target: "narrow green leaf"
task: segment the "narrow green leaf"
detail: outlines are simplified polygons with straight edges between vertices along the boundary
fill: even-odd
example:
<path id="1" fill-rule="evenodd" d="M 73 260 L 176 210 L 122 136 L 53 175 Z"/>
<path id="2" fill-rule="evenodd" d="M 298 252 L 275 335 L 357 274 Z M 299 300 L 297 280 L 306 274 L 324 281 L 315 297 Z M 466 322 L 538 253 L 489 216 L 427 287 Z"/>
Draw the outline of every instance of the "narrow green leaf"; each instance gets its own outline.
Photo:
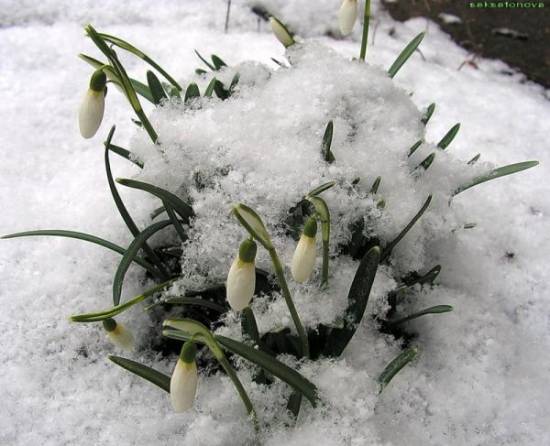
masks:
<path id="1" fill-rule="evenodd" d="M 192 83 L 188 85 L 188 86 L 185 93 L 184 101 L 187 102 L 195 98 L 200 97 L 200 91 L 198 86 L 196 83 Z"/>
<path id="2" fill-rule="evenodd" d="M 421 145 L 423 142 L 423 140 L 419 140 L 409 149 L 408 156 L 408 157 L 412 156 L 415 152 Z"/>
<path id="3" fill-rule="evenodd" d="M 216 79 L 214 83 L 214 91 L 217 97 L 221 99 L 221 100 L 225 100 L 229 98 L 231 94 L 231 92 L 230 91 L 225 89 L 224 84 L 220 81 Z"/>
<path id="4" fill-rule="evenodd" d="M 240 74 L 238 73 L 236 73 L 233 77 L 230 84 L 229 89 L 230 94 L 232 94 L 237 86 L 240 79 Z"/>
<path id="5" fill-rule="evenodd" d="M 394 377 L 402 368 L 415 359 L 418 353 L 418 347 L 411 347 L 400 354 L 388 364 L 378 378 L 378 382 L 380 383 L 380 392 L 387 386 Z"/>
<path id="6" fill-rule="evenodd" d="M 480 159 L 481 155 L 481 154 L 478 153 L 471 159 L 466 163 L 469 165 L 473 165 Z"/>
<path id="7" fill-rule="evenodd" d="M 109 157 L 109 149 L 114 133 L 116 127 L 114 125 L 111 129 L 105 142 L 105 153 L 104 157 L 106 173 L 109 187 L 117 209 L 132 235 L 135 237 L 140 233 L 140 231 L 127 210 L 119 194 L 112 176 Z M 168 271 L 165 269 L 161 260 L 147 243 L 143 243 L 143 248 L 148 257 L 151 259 L 158 271 L 158 272 L 154 274 L 162 280 L 168 279 L 169 275 Z"/>
<path id="8" fill-rule="evenodd" d="M 196 74 L 200 76 L 201 76 L 207 73 L 207 71 L 199 68 L 198 67 L 195 71 Z"/>
<path id="9" fill-rule="evenodd" d="M 331 147 L 333 136 L 333 122 L 334 121 L 330 120 L 327 125 L 323 137 L 321 149 L 321 152 L 324 160 L 330 164 L 335 161 L 335 157 L 331 151 Z"/>
<path id="10" fill-rule="evenodd" d="M 104 40 L 113 44 L 127 51 L 132 53 L 143 60 L 154 68 L 165 77 L 165 79 L 173 85 L 179 90 L 182 90 L 181 86 L 176 82 L 174 78 L 167 73 L 162 67 L 147 55 L 143 52 L 134 46 L 127 42 L 115 36 L 110 35 L 102 33 L 100 35 Z"/>
<path id="11" fill-rule="evenodd" d="M 106 319 L 112 318 L 132 307 L 137 304 L 152 296 L 180 278 L 176 277 L 153 287 L 147 290 L 124 303 L 102 311 L 71 316 L 70 320 L 74 322 L 89 323 L 102 321 Z"/>
<path id="12" fill-rule="evenodd" d="M 433 152 L 425 158 L 415 169 L 416 170 L 421 168 L 425 170 L 429 169 L 429 168 L 432 164 L 436 156 L 436 154 L 437 153 Z"/>
<path id="13" fill-rule="evenodd" d="M 144 166 L 143 162 L 136 157 L 133 153 L 128 150 L 116 145 L 109 143 L 107 147 L 111 151 L 124 158 L 130 161 L 136 165 L 141 168 L 145 167 Z"/>
<path id="14" fill-rule="evenodd" d="M 472 187 L 485 182 L 498 178 L 516 173 L 536 166 L 539 164 L 538 161 L 526 161 L 501 167 L 493 170 L 484 175 L 475 178 L 471 181 L 459 187 L 452 195 L 456 195 Z"/>
<path id="15" fill-rule="evenodd" d="M 415 37 L 402 51 L 387 72 L 392 79 L 394 77 L 403 65 L 411 56 L 420 44 L 424 37 L 425 33 L 423 32 Z"/>
<path id="16" fill-rule="evenodd" d="M 250 307 L 247 307 L 242 310 L 241 317 L 241 328 L 243 335 L 249 338 L 258 346 L 261 344 L 260 337 L 256 320 L 253 312 Z"/>
<path id="17" fill-rule="evenodd" d="M 429 121 L 432 116 L 435 109 L 436 104 L 435 103 L 431 103 L 427 108 L 425 113 L 423 115 L 421 121 L 425 126 Z"/>
<path id="18" fill-rule="evenodd" d="M 164 203 L 164 207 L 168 215 L 170 220 L 176 231 L 182 243 L 186 241 L 188 238 L 186 233 L 181 223 L 178 219 L 177 216 L 174 211 L 169 204 L 162 202 Z"/>
<path id="19" fill-rule="evenodd" d="M 457 123 L 447 132 L 438 144 L 437 146 L 443 150 L 447 148 L 456 136 L 460 128 L 460 123 Z"/>
<path id="20" fill-rule="evenodd" d="M 211 57 L 212 62 L 216 71 L 220 70 L 222 67 L 226 67 L 227 65 L 221 58 L 214 54 L 212 54 Z"/>
<path id="21" fill-rule="evenodd" d="M 333 187 L 336 183 L 335 181 L 331 181 L 326 183 L 325 183 L 310 191 L 307 195 L 308 196 L 315 196 L 319 195 L 323 192 Z"/>
<path id="22" fill-rule="evenodd" d="M 139 363 L 119 356 L 109 355 L 108 357 L 112 362 L 138 376 L 156 385 L 166 392 L 170 393 L 170 377 L 154 369 Z"/>
<path id="23" fill-rule="evenodd" d="M 158 208 L 151 212 L 150 217 L 151 220 L 155 219 L 157 217 L 163 213 L 167 211 L 166 210 L 164 206 L 162 206 Z"/>
<path id="24" fill-rule="evenodd" d="M 420 218 L 428 208 L 432 200 L 432 196 L 430 195 L 425 202 L 419 211 L 407 225 L 391 242 L 387 244 L 383 252 L 381 257 L 381 261 L 385 260 L 391 253 L 394 248 L 403 238 Z"/>
<path id="25" fill-rule="evenodd" d="M 154 103 L 154 99 L 151 91 L 148 86 L 139 81 L 135 79 L 129 78 L 131 84 L 135 91 L 150 102 Z"/>
<path id="26" fill-rule="evenodd" d="M 119 305 L 124 277 L 131 263 L 139 251 L 144 245 L 148 239 L 162 229 L 171 224 L 171 220 L 167 220 L 152 224 L 138 234 L 129 246 L 121 260 L 115 274 L 113 284 L 113 302 L 115 306 Z"/>
<path id="27" fill-rule="evenodd" d="M 453 307 L 449 305 L 439 305 L 431 307 L 425 309 L 402 318 L 397 319 L 388 321 L 384 321 L 386 325 L 393 326 L 398 325 L 428 314 L 437 314 L 449 312 L 453 310 Z"/>
<path id="28" fill-rule="evenodd" d="M 302 399 L 302 393 L 296 390 L 294 390 L 291 394 L 288 401 L 287 406 L 287 410 L 288 410 L 295 416 L 293 417 L 298 417 L 301 405 Z"/>
<path id="29" fill-rule="evenodd" d="M 126 251 L 124 248 L 109 241 L 89 234 L 74 231 L 60 230 L 37 230 L 33 231 L 28 231 L 10 234 L 0 237 L 2 239 L 7 239 L 20 237 L 39 236 L 56 236 L 76 239 L 96 244 L 123 255 Z M 136 257 L 132 260 L 153 274 L 156 274 L 156 270 L 154 266 L 140 257 Z"/>
<path id="30" fill-rule="evenodd" d="M 168 98 L 160 81 L 156 75 L 152 71 L 148 70 L 147 73 L 147 79 L 148 85 L 152 95 L 155 105 L 159 105 L 164 100 Z"/>
<path id="31" fill-rule="evenodd" d="M 214 76 L 214 78 L 212 78 L 205 90 L 204 95 L 206 97 L 212 97 L 212 95 L 214 91 L 216 82 L 217 82 L 217 80 Z"/>
<path id="32" fill-rule="evenodd" d="M 222 347 L 258 365 L 275 376 L 279 378 L 303 394 L 311 403 L 315 407 L 318 400 L 317 390 L 314 384 L 308 380 L 299 373 L 282 363 L 263 351 L 252 348 L 247 345 L 226 337 L 217 334 L 215 337 Z"/>
<path id="33" fill-rule="evenodd" d="M 168 298 L 159 303 L 163 304 L 174 305 L 193 305 L 211 309 L 222 313 L 226 313 L 226 308 L 214 302 L 196 297 L 186 297 L 179 296 Z"/>
<path id="34" fill-rule="evenodd" d="M 348 344 L 353 337 L 364 316 L 373 282 L 375 278 L 381 255 L 380 247 L 374 246 L 366 252 L 360 262 L 348 293 L 348 305 L 344 317 L 344 326 L 341 328 L 331 328 L 328 340 L 324 348 L 324 355 L 338 357 L 342 354 Z"/>
<path id="35" fill-rule="evenodd" d="M 123 179 L 119 178 L 115 180 L 120 184 L 129 187 L 142 190 L 148 192 L 162 200 L 163 202 L 167 203 L 178 213 L 185 223 L 188 223 L 190 218 L 194 216 L 194 212 L 191 206 L 190 206 L 175 195 L 161 188 L 144 182 L 128 179 Z"/>
<path id="36" fill-rule="evenodd" d="M 213 71 L 216 71 L 216 68 L 211 64 L 195 49 L 195 53 L 198 57 L 207 67 Z"/>
<path id="37" fill-rule="evenodd" d="M 375 180 L 371 188 L 370 193 L 371 194 L 377 194 L 381 182 L 381 178 L 379 175 Z"/>

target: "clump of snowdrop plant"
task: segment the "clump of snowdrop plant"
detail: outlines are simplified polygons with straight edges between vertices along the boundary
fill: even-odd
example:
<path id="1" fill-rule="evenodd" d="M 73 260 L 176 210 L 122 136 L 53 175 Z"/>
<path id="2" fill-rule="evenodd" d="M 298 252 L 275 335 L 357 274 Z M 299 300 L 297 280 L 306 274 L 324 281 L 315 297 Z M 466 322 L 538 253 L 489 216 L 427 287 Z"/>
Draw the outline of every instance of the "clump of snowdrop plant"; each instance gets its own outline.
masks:
<path id="1" fill-rule="evenodd" d="M 434 285 L 442 266 L 423 267 L 422 261 L 405 266 L 421 249 L 407 256 L 400 248 L 427 211 L 438 231 L 456 231 L 437 218 L 452 211 L 452 197 L 476 185 L 535 166 L 538 162 L 530 161 L 496 168 L 478 163 L 478 154 L 466 164 L 452 158 L 447 150 L 460 129 L 458 123 L 435 145 L 424 140 L 424 130 L 434 113 L 435 103 L 420 112 L 392 80 L 422 41 L 423 33 L 414 38 L 386 72 L 365 63 L 370 7 L 367 0 L 363 17 L 363 37 L 358 59 L 350 61 L 317 44 L 298 41 L 278 18 L 271 18 L 273 33 L 286 49 L 287 62 L 279 62 L 276 71 L 252 62 L 230 68 L 217 54 L 208 59 L 197 53 L 204 65 L 185 89 L 155 61 L 130 43 L 87 26 L 85 31 L 103 55 L 103 60 L 81 55 L 95 70 L 78 117 L 83 137 L 92 137 L 101 125 L 107 81 L 119 87 L 132 107 L 139 129 L 131 151 L 114 144 L 114 125 L 104 143 L 106 173 L 113 199 L 134 240 L 125 248 L 95 236 L 74 231 L 40 230 L 7 235 L 3 238 L 27 236 L 66 236 L 101 245 L 122 255 L 113 279 L 113 306 L 107 310 L 72 316 L 71 321 L 102 326 L 117 349 L 133 350 L 131 320 L 124 326 L 114 319 L 136 305 L 147 303 L 145 310 L 165 314 L 158 336 L 183 343 L 171 376 L 131 359 L 110 355 L 112 362 L 166 390 L 176 413 L 192 409 L 204 367 L 227 374 L 257 430 L 270 420 L 260 420 L 237 371 L 245 362 L 254 365 L 254 381 L 267 389 L 277 379 L 289 385 L 287 409 L 297 417 L 305 397 L 314 408 L 323 400 L 313 377 L 307 378 L 280 357 L 289 354 L 302 363 L 341 356 L 361 324 L 374 324 L 380 333 L 399 339 L 403 350 L 378 376 L 380 392 L 421 349 L 406 323 L 421 316 L 450 312 L 452 308 L 444 303 L 415 312 L 407 311 L 407 295 Z M 156 196 L 161 207 L 152 211 L 150 225 L 139 229 L 118 193 L 117 183 Z M 139 265 L 154 285 L 131 299 L 121 300 L 124 278 L 131 264 Z M 123 49 L 150 65 L 145 84 L 129 77 L 116 54 Z M 143 170 L 139 179 L 114 179 L 110 168 L 110 154 L 122 156 Z M 343 0 L 339 13 L 341 33 L 350 34 L 358 16 L 356 0 Z M 396 287 L 376 295 L 376 310 L 366 318 L 366 309 L 377 274 Z M 171 246 L 152 244 L 150 239 L 168 227 L 179 240 Z M 318 294 L 332 311 L 312 315 L 320 306 L 306 299 Z M 283 305 L 288 318 L 275 321 L 270 311 Z M 140 102 L 149 100 L 157 109 L 147 117 Z M 256 108 L 256 102 L 271 103 L 270 110 Z M 290 95 L 301 107 L 293 107 Z M 423 244 L 418 237 L 412 247 Z M 464 223 L 460 230 L 474 225 Z"/>

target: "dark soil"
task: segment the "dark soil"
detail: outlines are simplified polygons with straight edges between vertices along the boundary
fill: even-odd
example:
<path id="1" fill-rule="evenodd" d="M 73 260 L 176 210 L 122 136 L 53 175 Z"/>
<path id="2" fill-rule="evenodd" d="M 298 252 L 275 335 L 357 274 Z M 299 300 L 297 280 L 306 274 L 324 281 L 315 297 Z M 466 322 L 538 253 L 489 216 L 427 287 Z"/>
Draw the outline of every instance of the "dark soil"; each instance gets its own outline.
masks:
<path id="1" fill-rule="evenodd" d="M 391 2 L 383 0 L 384 5 L 394 19 L 401 21 L 420 16 L 429 18 L 437 23 L 460 45 L 474 54 L 484 57 L 500 59 L 523 72 L 528 78 L 550 89 L 550 1 L 526 0 L 491 1 L 423 0 L 402 0 Z M 451 14 L 460 18 L 463 23 L 447 23 L 440 17 L 440 13 Z M 500 4 L 528 4 L 532 7 L 498 8 L 490 6 Z M 475 57 L 471 62 L 475 65 Z M 484 4 L 489 7 L 479 7 Z"/>

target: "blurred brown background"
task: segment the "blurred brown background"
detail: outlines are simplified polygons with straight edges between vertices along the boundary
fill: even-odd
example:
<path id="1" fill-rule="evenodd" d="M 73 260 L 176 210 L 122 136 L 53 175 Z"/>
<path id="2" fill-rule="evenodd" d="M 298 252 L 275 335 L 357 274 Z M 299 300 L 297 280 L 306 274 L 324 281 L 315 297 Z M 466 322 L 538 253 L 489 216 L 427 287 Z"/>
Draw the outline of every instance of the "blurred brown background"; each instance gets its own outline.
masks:
<path id="1" fill-rule="evenodd" d="M 530 79 L 550 89 L 550 1 L 521 0 L 515 1 L 508 0 L 507 4 L 530 3 L 530 7 L 501 8 L 485 7 L 471 7 L 470 5 L 506 3 L 505 1 L 401 0 L 381 0 L 385 7 L 395 19 L 402 21 L 419 16 L 428 17 L 440 25 L 443 30 L 450 34 L 457 43 L 476 54 L 484 57 L 501 59 L 524 73 Z M 451 15 L 460 18 L 459 24 Z M 538 7 L 541 3 L 545 7 Z"/>

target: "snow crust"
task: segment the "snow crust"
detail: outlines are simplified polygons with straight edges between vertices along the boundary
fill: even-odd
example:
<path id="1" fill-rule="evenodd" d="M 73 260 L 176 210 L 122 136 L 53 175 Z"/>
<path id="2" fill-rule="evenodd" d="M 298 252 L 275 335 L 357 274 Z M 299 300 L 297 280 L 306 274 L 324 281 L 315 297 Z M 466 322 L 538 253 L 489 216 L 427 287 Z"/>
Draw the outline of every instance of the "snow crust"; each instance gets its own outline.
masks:
<path id="1" fill-rule="evenodd" d="M 136 3 L 130 13 L 119 14 L 122 3 L 105 1 L 84 6 L 51 1 L 33 9 L 31 2 L 5 2 L 0 41 L 2 108 L 0 187 L 3 213 L 0 232 L 52 227 L 86 230 L 127 246 L 129 237 L 109 197 L 102 163 L 101 132 L 92 143 L 80 140 L 76 124 L 77 104 L 88 82 L 89 70 L 72 55 L 92 46 L 84 42 L 79 24 L 88 20 L 139 45 L 185 81 L 195 78 L 193 48 L 219 54 L 242 74 L 237 99 L 187 112 L 173 103 L 150 113 L 155 126 L 159 128 L 170 171 L 130 122 L 128 107 L 114 90 L 108 94 L 105 127 L 117 122 L 116 142 L 148 158 L 142 178 L 176 190 L 199 169 L 224 187 L 200 192 L 189 187 L 200 221 L 186 254 L 187 284 L 223 276 L 243 234 L 227 214 L 229 204 L 238 199 L 258 208 L 270 228 L 282 258 L 289 262 L 294 244 L 274 227 L 285 209 L 311 188 L 333 177 L 343 182 L 325 195 L 334 213 L 334 240 L 345 239 L 345 218 L 337 211 L 354 209 L 359 216 L 373 205 L 347 196 L 345 182 L 360 175 L 363 193 L 377 174 L 383 176 L 380 194 L 388 202 L 385 211 L 371 220 L 377 231 L 389 238 L 407 222 L 430 192 L 436 194 L 430 212 L 398 247 L 396 270 L 443 264 L 440 286 L 416 296 L 418 309 L 443 302 L 455 306 L 453 314 L 423 318 L 413 323 L 422 352 L 418 360 L 400 373 L 379 398 L 373 380 L 399 349 L 392 340 L 379 335 L 367 318 L 341 360 L 301 364 L 300 371 L 320 387 L 326 406 L 314 411 L 306 404 L 296 427 L 290 428 L 282 410 L 289 389 L 280 383 L 266 391 L 252 382 L 250 370 L 245 367 L 239 373 L 263 419 L 272 421 L 264 434 L 264 444 L 397 445 L 548 444 L 549 309 L 547 280 L 550 224 L 547 139 L 550 113 L 543 88 L 528 83 L 500 62 L 479 60 L 478 68 L 456 69 L 467 56 L 431 23 L 422 50 L 426 60 L 414 56 L 397 76 L 395 89 L 376 66 L 387 67 L 406 43 L 427 25 L 421 18 L 400 25 L 381 14 L 374 46 L 369 46 L 370 68 L 343 61 L 357 55 L 358 42 L 317 39 L 321 44 L 308 42 L 293 55 L 296 69 L 272 71 L 270 56 L 282 58 L 282 48 L 267 32 L 256 34 L 256 21 L 241 2 L 235 2 L 230 35 L 223 36 L 223 1 L 179 2 L 166 1 L 153 10 Z M 166 394 L 106 362 L 106 352 L 115 352 L 98 326 L 74 326 L 65 320 L 68 314 L 108 307 L 116 255 L 72 240 L 2 240 L 0 252 L 1 350 L 4 363 L 0 367 L 0 444 L 177 444 L 242 445 L 252 435 L 242 405 L 227 378 L 219 375 L 201 379 L 196 410 L 184 415 L 172 414 Z M 344 256 L 332 262 L 331 288 L 322 294 L 310 285 L 293 287 L 298 307 L 308 325 L 327 320 L 340 313 L 355 264 Z M 531 171 L 484 185 L 460 195 L 449 208 L 445 199 L 450 189 L 473 172 L 464 165 L 479 150 L 484 160 L 498 165 L 538 158 L 542 165 Z M 406 158 L 407 147 L 423 134 L 418 111 L 434 100 L 438 107 L 426 131 L 426 141 L 437 141 L 456 122 L 463 123 L 458 138 L 429 170 L 425 181 L 412 181 L 408 171 L 434 148 L 428 142 L 410 162 Z M 376 103 L 377 108 L 353 116 L 361 125 L 353 140 L 337 106 L 343 89 L 353 89 Z M 290 322 L 281 301 L 266 308 L 260 298 L 255 304 L 261 331 Z M 157 202 L 141 193 L 121 190 L 132 213 L 143 228 Z M 319 159 L 320 142 L 327 119 L 335 119 L 335 164 L 327 168 Z M 139 308 L 122 318 L 144 348 L 152 321 Z M 376 299 L 395 286 L 390 267 L 378 272 L 369 312 L 376 311 Z M 305 30 L 336 2 L 324 1 L 309 9 L 306 2 L 287 2 L 319 14 L 293 16 Z M 135 295 L 146 286 L 137 267 L 127 277 L 125 296 Z M 174 363 L 142 352 L 133 358 L 170 373 Z M 112 160 L 117 176 L 138 176 L 138 170 L 122 160 Z M 127 58 L 130 74 L 143 78 L 143 66 Z M 212 172 L 231 163 L 231 174 L 218 178 Z M 466 222 L 477 222 L 476 229 L 448 231 Z M 320 44 L 332 46 L 338 54 L 326 51 Z M 239 336 L 230 320 L 228 333 Z M 300 118 L 290 114 L 299 105 Z M 266 256 L 259 260 L 268 269 Z"/>

